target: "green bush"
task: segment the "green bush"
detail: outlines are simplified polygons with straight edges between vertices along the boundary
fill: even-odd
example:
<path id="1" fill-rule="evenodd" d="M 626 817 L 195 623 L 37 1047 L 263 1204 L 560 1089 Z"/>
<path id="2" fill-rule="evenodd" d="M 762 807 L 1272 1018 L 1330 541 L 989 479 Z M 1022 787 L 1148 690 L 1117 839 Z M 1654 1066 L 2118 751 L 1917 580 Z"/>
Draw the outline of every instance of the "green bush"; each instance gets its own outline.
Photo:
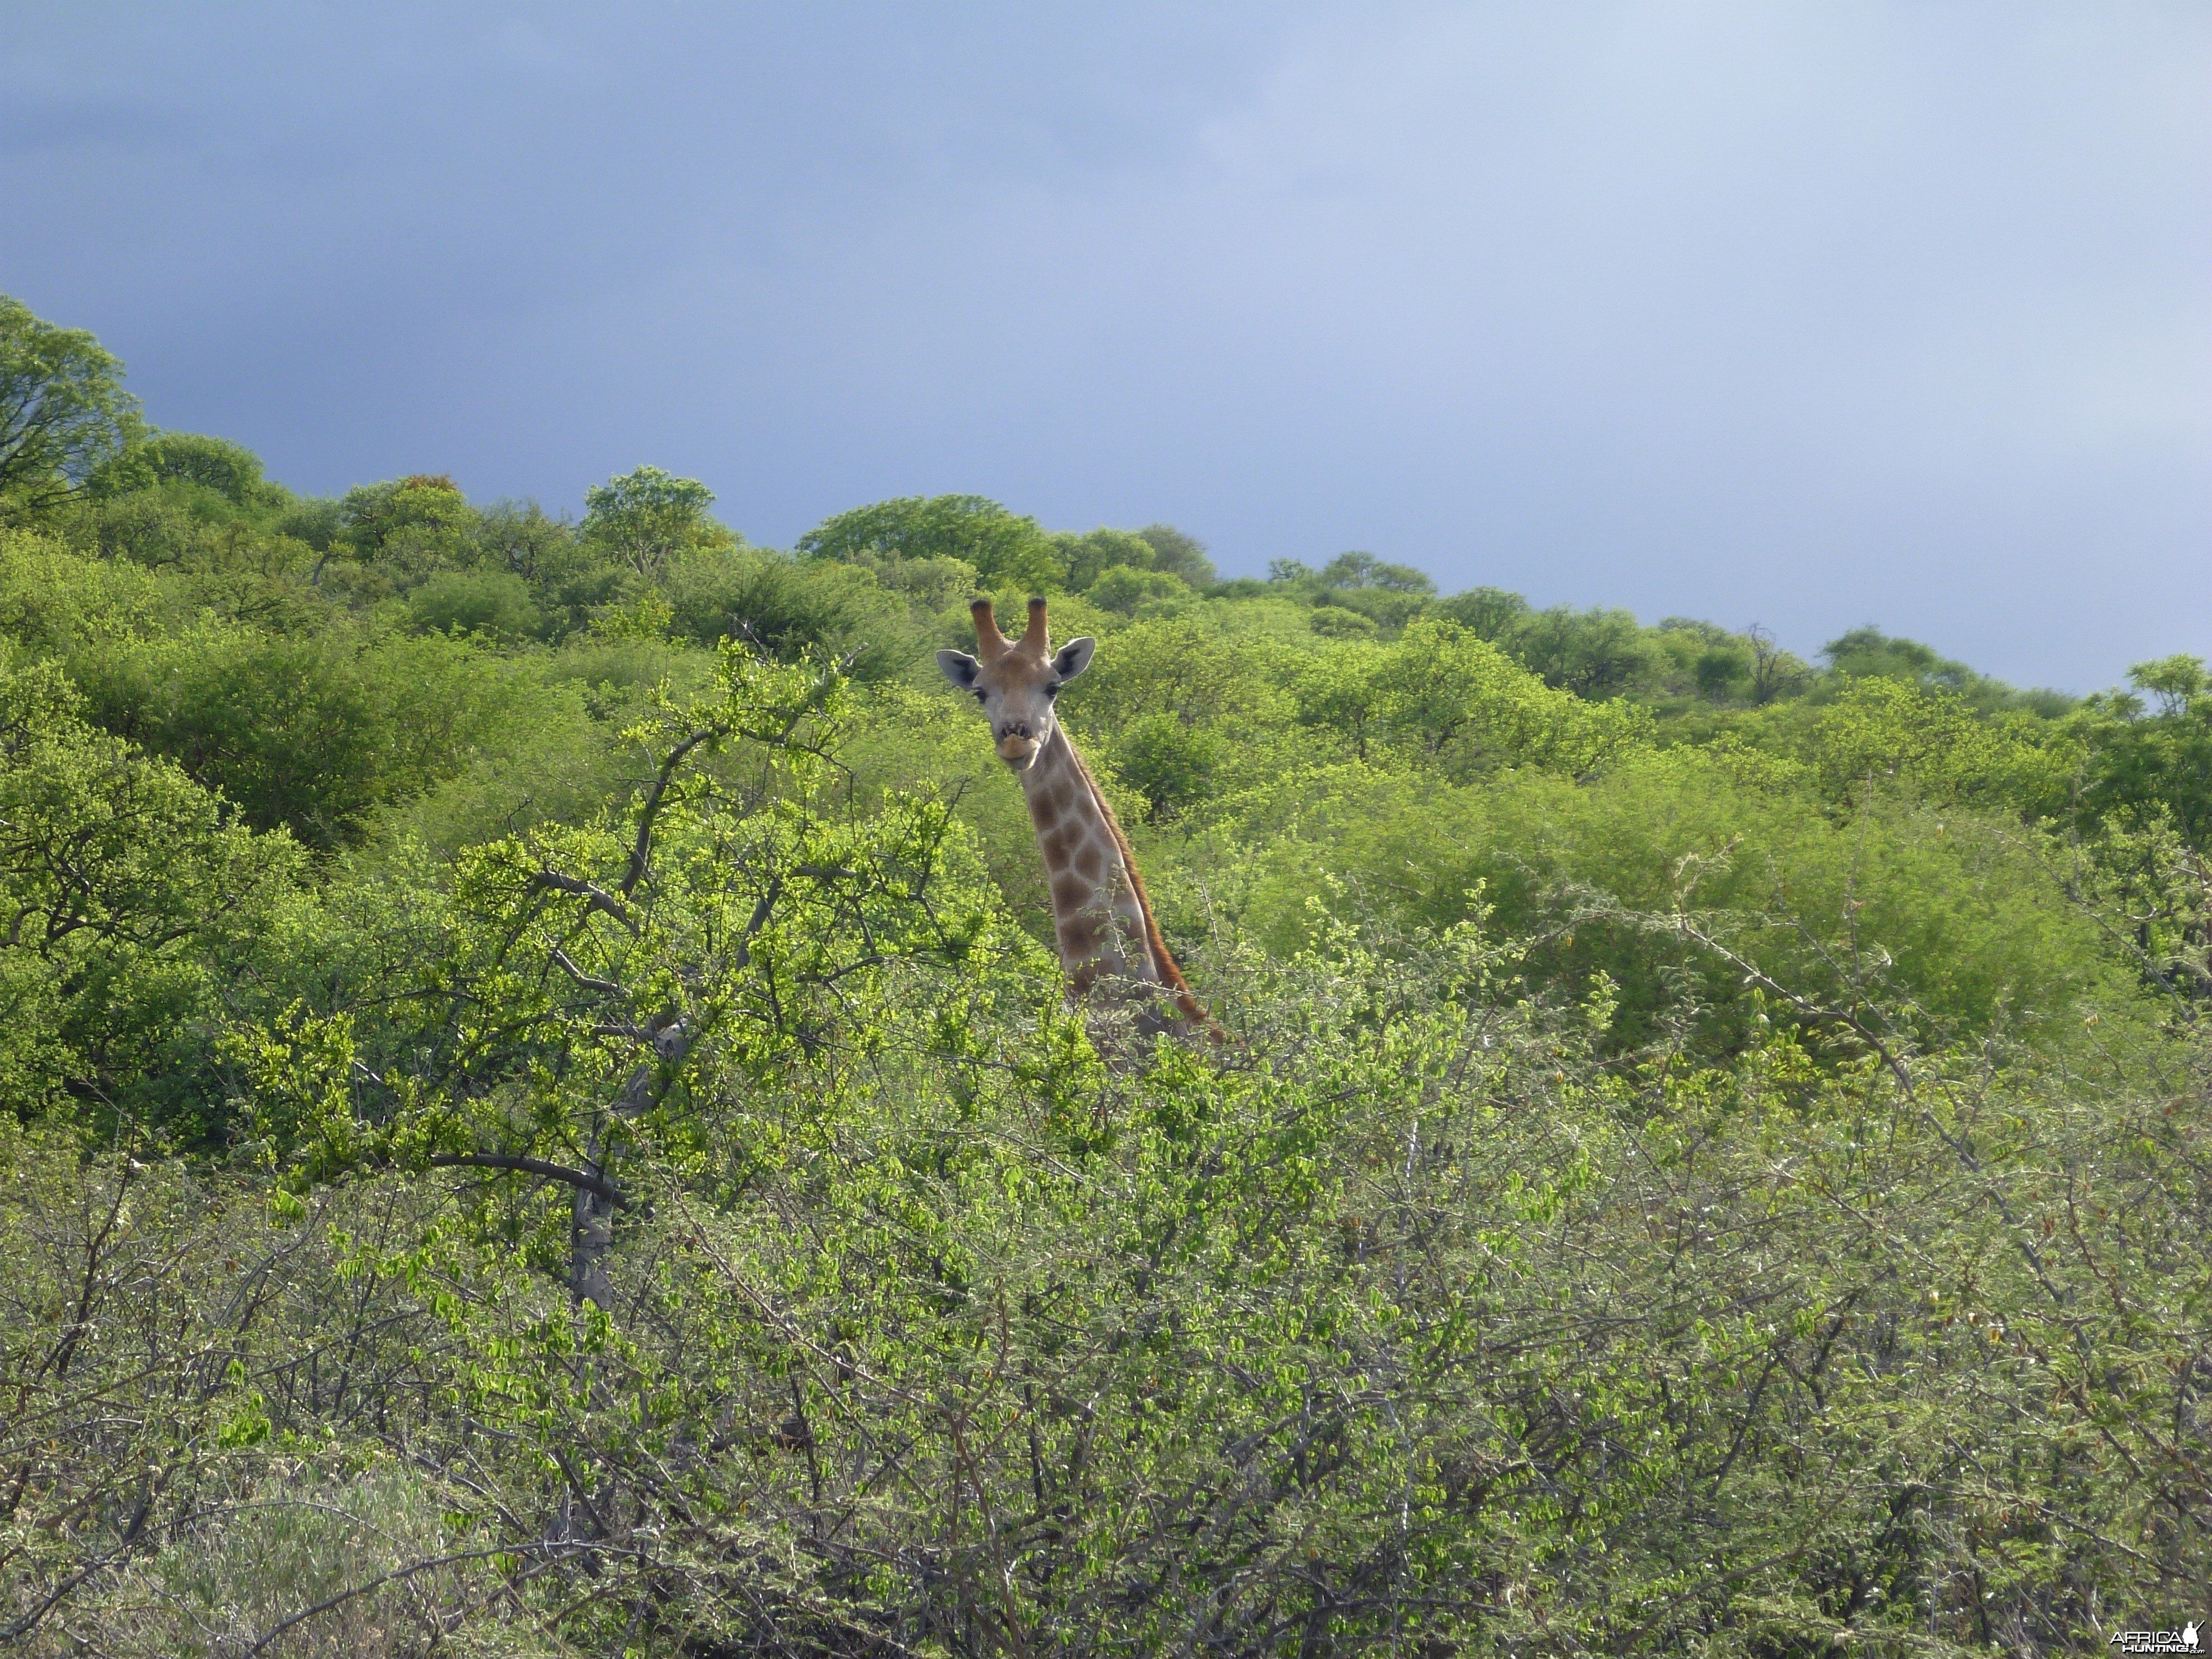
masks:
<path id="1" fill-rule="evenodd" d="M 1138 569 L 1128 566 L 1117 566 L 1109 569 L 1086 587 L 1085 599 L 1103 610 L 1130 616 L 1148 604 L 1190 597 L 1190 588 L 1180 577 L 1167 574 Z"/>
<path id="2" fill-rule="evenodd" d="M 286 828 L 306 846 L 325 851 L 359 839 L 378 806 L 416 795 L 462 768 L 471 749 L 490 741 L 527 706 L 520 680 L 478 647 L 435 636 L 414 639 L 369 631 L 296 638 L 234 625 L 210 624 L 167 636 L 118 642 L 104 653 L 73 659 L 92 717 L 107 730 L 176 762 L 197 781 L 224 795 L 256 829 Z"/>
<path id="3" fill-rule="evenodd" d="M 408 610 L 417 628 L 438 633 L 480 635 L 494 641 L 517 641 L 533 636 L 542 629 L 542 620 L 532 601 L 529 586 L 521 577 L 505 571 L 481 568 L 436 574 L 408 594 Z"/>
<path id="4" fill-rule="evenodd" d="M 245 447 L 219 438 L 185 433 L 161 433 L 135 445 L 101 470 L 91 483 L 94 495 L 113 496 L 167 485 L 184 485 L 201 491 L 258 519 L 282 511 L 291 504 L 290 493 L 264 477 L 261 459 Z"/>
<path id="5" fill-rule="evenodd" d="M 1371 639 L 1378 633 L 1378 625 L 1373 618 L 1349 606 L 1316 606 L 1311 614 L 1309 625 L 1315 634 L 1328 639 Z"/>
<path id="6" fill-rule="evenodd" d="M 1524 962 L 1531 984 L 1565 993 L 1602 972 L 1620 988 L 1614 1037 L 1631 1047 L 1654 1040 L 1669 1019 L 1687 1019 L 1703 1044 L 1729 1051 L 1746 1041 L 1755 1013 L 1753 969 L 1802 989 L 1820 1007 L 1848 1011 L 1866 998 L 1912 1011 L 1923 1040 L 1940 1043 L 2001 1028 L 2072 1047 L 2086 1011 L 2102 1008 L 2106 1020 L 2148 1018 L 2100 933 L 2053 878 L 2038 836 L 1971 811 L 1883 796 L 1844 822 L 1804 810 L 1796 797 L 1743 785 L 1701 757 L 1671 752 L 1582 783 L 1528 768 L 1494 775 L 1471 789 L 1421 779 L 1333 780 L 1324 794 L 1246 798 L 1231 828 L 1239 842 L 1261 846 L 1260 879 L 1234 921 L 1282 951 L 1312 936 L 1317 870 L 1349 884 L 1346 899 L 1441 927 L 1493 906 L 1498 926 L 1533 941 Z"/>
<path id="7" fill-rule="evenodd" d="M 89 1129 L 109 1131 L 142 1114 L 187 1143 L 222 1112 L 220 1085 L 208 1066 L 209 1031 L 222 1019 L 221 996 L 245 940 L 284 897 L 299 874 L 295 850 L 283 836 L 256 836 L 229 820 L 222 802 L 169 764 L 88 726 L 76 689 L 51 664 L 0 672 L 0 890 L 11 922 L 0 940 L 0 994 L 10 1015 L 0 1039 L 0 1117 L 33 1118 L 74 1107 Z"/>
<path id="8" fill-rule="evenodd" d="M 1066 562 L 1036 520 L 977 495 L 898 498 L 836 514 L 798 539 L 796 550 L 808 558 L 842 562 L 887 558 L 906 560 L 958 559 L 975 570 L 983 586 L 1040 592 L 1063 585 Z"/>
<path id="9" fill-rule="evenodd" d="M 1170 713 L 1142 716 L 1122 728 L 1113 749 L 1116 771 L 1122 781 L 1142 793 L 1148 804 L 1147 816 L 1156 821 L 1175 816 L 1212 795 L 1225 740 L 1212 730 L 1188 726 Z"/>
<path id="10" fill-rule="evenodd" d="M 787 659 L 810 651 L 826 656 L 851 656 L 854 673 L 866 679 L 883 678 L 915 653 L 913 629 L 906 605 L 884 592 L 870 571 L 830 562 L 799 562 L 772 552 L 749 549 L 731 552 L 691 556 L 671 573 L 667 588 L 676 634 L 704 647 L 734 639 Z"/>

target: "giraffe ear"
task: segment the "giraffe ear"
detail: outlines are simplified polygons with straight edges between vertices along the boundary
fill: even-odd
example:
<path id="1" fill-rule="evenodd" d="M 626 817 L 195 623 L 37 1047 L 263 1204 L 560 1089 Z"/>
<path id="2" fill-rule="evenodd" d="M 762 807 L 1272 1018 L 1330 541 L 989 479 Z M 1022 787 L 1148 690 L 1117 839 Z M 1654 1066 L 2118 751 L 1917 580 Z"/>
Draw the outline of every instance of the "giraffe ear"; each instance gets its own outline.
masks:
<path id="1" fill-rule="evenodd" d="M 964 690 L 973 690 L 980 670 L 980 665 L 975 658 L 955 649 L 939 649 L 935 654 L 937 662 L 947 680 L 957 688 Z"/>
<path id="2" fill-rule="evenodd" d="M 1079 676 L 1090 665 L 1096 645 L 1095 638 L 1085 636 L 1069 641 L 1055 654 L 1053 659 L 1053 670 L 1059 683 L 1064 684 Z"/>

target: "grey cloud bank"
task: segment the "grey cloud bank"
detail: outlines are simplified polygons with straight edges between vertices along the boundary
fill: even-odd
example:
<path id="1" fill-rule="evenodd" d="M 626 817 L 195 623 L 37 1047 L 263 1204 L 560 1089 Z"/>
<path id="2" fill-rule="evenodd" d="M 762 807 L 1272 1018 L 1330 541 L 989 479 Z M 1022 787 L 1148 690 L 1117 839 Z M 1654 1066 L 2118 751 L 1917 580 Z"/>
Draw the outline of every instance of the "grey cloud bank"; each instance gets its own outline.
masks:
<path id="1" fill-rule="evenodd" d="M 2016 681 L 2093 689 L 2146 656 L 2212 649 L 2212 13 L 2194 6 L 1124 7 L 1097 12 L 688 7 L 324 8 L 20 9 L 0 37 L 0 288 L 110 343 L 157 422 L 249 442 L 289 483 L 319 492 L 416 470 L 451 471 L 471 493 L 575 504 L 585 484 L 646 460 L 706 479 L 748 535 L 783 544 L 830 511 L 893 494 L 976 489 L 1063 526 L 1169 519 L 1207 538 L 1231 572 L 1358 547 L 1533 597 L 1769 624 L 1801 651 L 1869 619 Z"/>

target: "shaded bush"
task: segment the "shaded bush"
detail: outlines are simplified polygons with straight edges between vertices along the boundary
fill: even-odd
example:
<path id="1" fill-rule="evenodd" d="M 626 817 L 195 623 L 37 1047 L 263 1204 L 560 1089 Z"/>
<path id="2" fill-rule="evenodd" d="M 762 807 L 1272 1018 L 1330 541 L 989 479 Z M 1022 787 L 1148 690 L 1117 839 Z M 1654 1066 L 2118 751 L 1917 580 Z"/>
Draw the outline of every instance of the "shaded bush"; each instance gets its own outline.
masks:
<path id="1" fill-rule="evenodd" d="M 505 571 L 479 568 L 463 571 L 447 571 L 433 576 L 408 594 L 408 610 L 416 627 L 434 632 L 477 634 L 493 640 L 512 642 L 529 638 L 539 631 L 543 622 L 532 601 L 529 586 L 520 576 Z"/>
<path id="2" fill-rule="evenodd" d="M 287 828 L 305 845 L 326 851 L 359 838 L 377 806 L 417 793 L 461 766 L 471 747 L 488 740 L 520 712 L 520 683 L 484 654 L 457 641 L 337 631 L 302 639 L 216 623 L 162 637 L 128 641 L 74 663 L 93 718 L 107 730 L 176 761 L 194 779 L 224 795 L 256 829 Z"/>
<path id="3" fill-rule="evenodd" d="M 828 561 L 799 562 L 772 552 L 749 549 L 728 553 L 694 555 L 672 571 L 667 586 L 673 628 L 678 635 L 708 647 L 726 638 L 744 642 L 789 659 L 810 650 L 831 657 L 851 656 L 854 673 L 865 679 L 880 678 L 901 667 L 915 649 L 914 630 L 905 605 L 883 590 L 869 570 Z"/>

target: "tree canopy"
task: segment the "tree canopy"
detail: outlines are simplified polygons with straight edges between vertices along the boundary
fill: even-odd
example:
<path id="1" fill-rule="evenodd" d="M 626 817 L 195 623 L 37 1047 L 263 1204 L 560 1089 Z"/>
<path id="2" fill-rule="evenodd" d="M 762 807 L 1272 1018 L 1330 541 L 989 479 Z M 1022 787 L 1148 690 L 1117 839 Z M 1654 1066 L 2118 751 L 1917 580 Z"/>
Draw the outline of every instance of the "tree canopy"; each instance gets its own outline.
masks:
<path id="1" fill-rule="evenodd" d="M 835 560 L 883 559 L 906 562 L 951 559 L 963 561 L 987 586 L 1040 591 L 1058 584 L 1062 572 L 1049 540 L 1034 519 L 1012 513 L 996 502 L 977 495 L 949 495 L 933 497 L 904 497 L 836 514 L 797 540 L 797 551 L 809 557 Z"/>
<path id="2" fill-rule="evenodd" d="M 40 319 L 17 300 L 0 295 L 0 522 L 34 519 L 52 510 L 122 453 L 138 429 L 137 403 L 122 386 L 123 366 L 87 331 L 59 327 Z"/>

